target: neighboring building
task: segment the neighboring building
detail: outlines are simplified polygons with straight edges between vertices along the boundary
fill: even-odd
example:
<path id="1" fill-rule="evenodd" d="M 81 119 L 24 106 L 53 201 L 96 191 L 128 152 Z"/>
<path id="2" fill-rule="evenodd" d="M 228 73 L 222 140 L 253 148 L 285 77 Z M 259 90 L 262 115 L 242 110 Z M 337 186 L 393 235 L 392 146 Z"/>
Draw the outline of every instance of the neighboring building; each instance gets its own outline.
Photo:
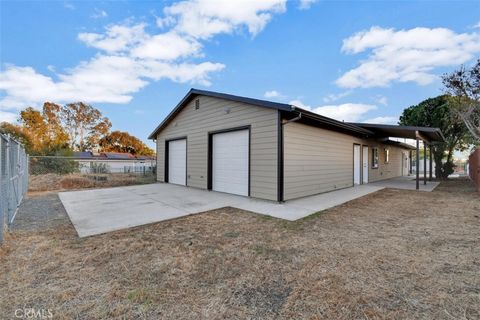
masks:
<path id="1" fill-rule="evenodd" d="M 102 153 L 84 152 L 74 152 L 73 156 L 75 161 L 79 162 L 80 166 L 80 171 L 83 173 L 99 173 L 103 172 L 107 173 L 135 173 L 152 172 L 156 164 L 155 161 L 155 157 L 141 156 L 136 156 L 129 153 L 101 152 Z"/>
<path id="2" fill-rule="evenodd" d="M 347 123 L 328 118 L 291 105 L 201 90 L 191 89 L 188 93 L 148 138 L 156 140 L 157 150 L 157 180 L 182 185 L 277 201 L 287 200 L 335 190 L 369 182 L 401 176 L 409 173 L 412 146 L 388 139 L 389 136 L 414 139 L 420 137 L 428 142 L 444 140 L 440 130 L 433 128 L 410 127 Z"/>

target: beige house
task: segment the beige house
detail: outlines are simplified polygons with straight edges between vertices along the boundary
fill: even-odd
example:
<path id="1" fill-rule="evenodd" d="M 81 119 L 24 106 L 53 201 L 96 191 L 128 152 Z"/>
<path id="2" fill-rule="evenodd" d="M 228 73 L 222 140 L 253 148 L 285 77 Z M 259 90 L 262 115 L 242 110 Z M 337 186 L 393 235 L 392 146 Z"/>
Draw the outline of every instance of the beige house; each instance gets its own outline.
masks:
<path id="1" fill-rule="evenodd" d="M 410 127 L 347 123 L 328 118 L 291 105 L 202 90 L 191 89 L 188 93 L 148 138 L 156 140 L 157 152 L 157 181 L 277 201 L 282 201 L 410 174 L 412 146 L 387 139 L 392 136 L 421 139 L 428 142 L 443 140 L 440 130 L 433 128 Z"/>

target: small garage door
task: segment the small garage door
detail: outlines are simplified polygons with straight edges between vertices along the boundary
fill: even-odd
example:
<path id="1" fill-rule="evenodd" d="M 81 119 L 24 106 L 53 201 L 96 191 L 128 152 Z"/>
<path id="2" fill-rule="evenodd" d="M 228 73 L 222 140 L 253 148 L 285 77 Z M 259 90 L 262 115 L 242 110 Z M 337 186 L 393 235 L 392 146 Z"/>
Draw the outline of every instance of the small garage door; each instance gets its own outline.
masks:
<path id="1" fill-rule="evenodd" d="M 229 132 L 213 134 L 212 139 L 212 190 L 247 196 L 249 195 L 248 189 L 249 181 L 249 130 L 238 130 Z"/>
<path id="2" fill-rule="evenodd" d="M 181 140 L 168 141 L 168 182 L 173 184 L 186 185 L 186 139 L 179 139 Z"/>

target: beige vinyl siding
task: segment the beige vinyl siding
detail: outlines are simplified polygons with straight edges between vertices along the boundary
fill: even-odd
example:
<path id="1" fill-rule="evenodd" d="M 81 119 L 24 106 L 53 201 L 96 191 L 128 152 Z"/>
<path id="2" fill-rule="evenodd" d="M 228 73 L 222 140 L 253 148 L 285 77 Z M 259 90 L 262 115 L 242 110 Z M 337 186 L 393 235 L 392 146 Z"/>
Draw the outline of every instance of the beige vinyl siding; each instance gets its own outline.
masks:
<path id="1" fill-rule="evenodd" d="M 200 108 L 195 111 L 194 104 L 195 98 L 157 135 L 157 181 L 164 181 L 164 173 L 165 141 L 179 137 L 187 136 L 187 186 L 206 189 L 208 173 L 208 132 L 249 125 L 251 126 L 250 145 L 250 195 L 254 197 L 272 200 L 277 200 L 277 144 L 278 122 L 278 110 L 270 109 L 211 97 L 199 96 Z"/>
<path id="2" fill-rule="evenodd" d="M 369 182 L 400 176 L 402 172 L 401 148 L 389 145 L 384 145 L 373 140 L 362 139 L 349 135 L 307 125 L 296 122 L 284 124 L 283 130 L 284 134 L 284 199 L 287 200 L 353 186 L 353 144 L 369 146 Z M 372 146 L 379 147 L 379 169 L 371 169 Z M 390 148 L 390 160 L 388 164 L 384 164 L 384 148 Z"/>

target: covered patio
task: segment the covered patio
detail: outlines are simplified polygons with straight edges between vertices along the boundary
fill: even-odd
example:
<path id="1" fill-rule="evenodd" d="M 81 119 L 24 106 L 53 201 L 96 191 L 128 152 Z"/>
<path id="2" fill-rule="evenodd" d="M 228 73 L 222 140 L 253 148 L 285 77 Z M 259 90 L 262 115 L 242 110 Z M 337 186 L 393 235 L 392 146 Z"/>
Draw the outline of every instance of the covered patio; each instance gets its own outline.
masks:
<path id="1" fill-rule="evenodd" d="M 416 147 L 408 145 L 412 150 L 410 152 L 410 174 L 413 174 L 412 165 L 413 158 L 412 154 L 415 153 L 415 173 L 414 185 L 416 190 L 423 191 L 432 191 L 438 184 L 433 183 L 432 173 L 433 161 L 432 150 L 436 144 L 446 141 L 440 129 L 436 128 L 409 126 L 387 125 L 381 124 L 353 123 L 356 125 L 371 131 L 386 141 L 391 137 L 397 138 L 412 139 L 416 141 Z M 408 189 L 412 189 L 412 182 L 411 177 L 402 177 L 376 182 L 382 185 L 391 184 L 390 188 Z M 423 151 L 424 155 L 423 160 L 423 177 L 420 177 L 420 141 L 423 141 Z M 428 178 L 427 175 L 427 157 L 428 159 Z"/>

